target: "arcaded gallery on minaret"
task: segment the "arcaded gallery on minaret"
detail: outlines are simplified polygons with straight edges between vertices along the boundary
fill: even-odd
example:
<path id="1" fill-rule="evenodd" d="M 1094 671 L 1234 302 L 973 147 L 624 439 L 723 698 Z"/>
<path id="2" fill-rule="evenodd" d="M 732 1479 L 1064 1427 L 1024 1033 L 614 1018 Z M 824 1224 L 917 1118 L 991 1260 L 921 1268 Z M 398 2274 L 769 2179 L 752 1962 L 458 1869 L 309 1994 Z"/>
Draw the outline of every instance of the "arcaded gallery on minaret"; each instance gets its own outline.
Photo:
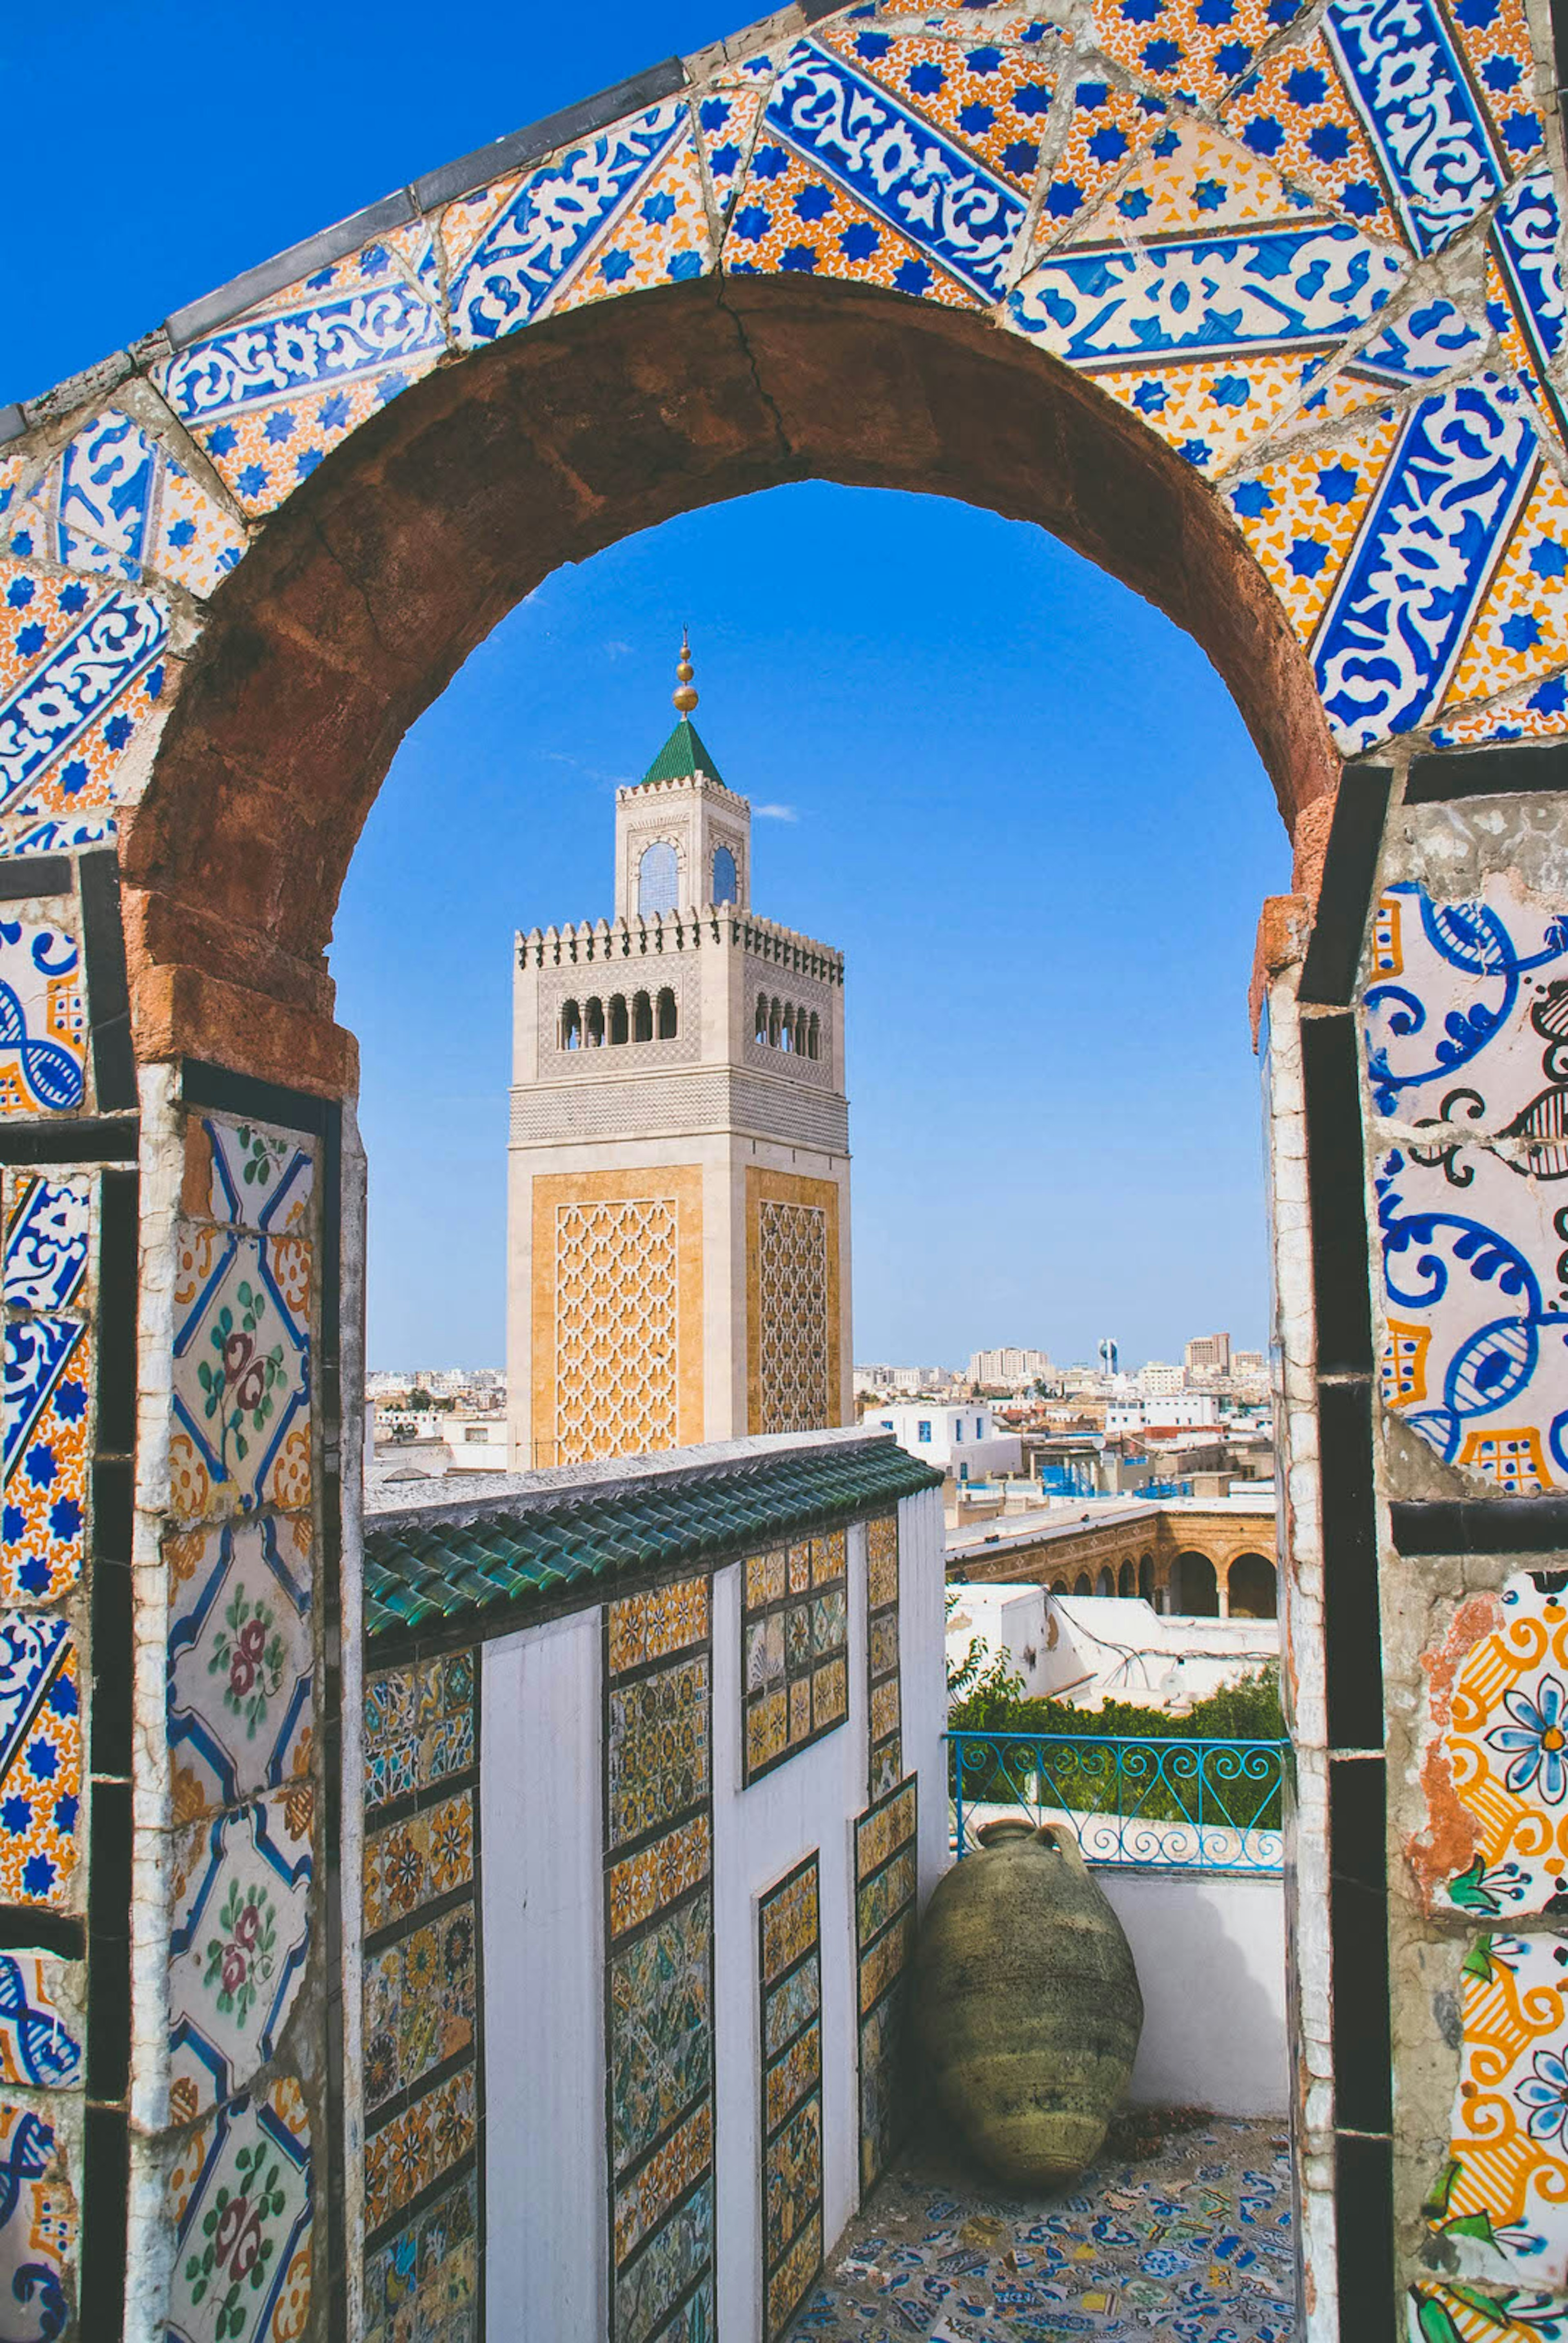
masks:
<path id="1" fill-rule="evenodd" d="M 836 950 L 752 912 L 751 806 L 725 783 L 690 718 L 698 701 L 688 644 L 681 645 L 674 728 L 640 782 L 616 793 L 614 918 L 532 930 L 517 937 L 508 1186 L 508 1384 L 513 1465 L 545 1468 L 739 1436 L 826 1428 L 846 1423 L 851 1401 L 848 1109 L 844 1074 L 843 958 Z"/>

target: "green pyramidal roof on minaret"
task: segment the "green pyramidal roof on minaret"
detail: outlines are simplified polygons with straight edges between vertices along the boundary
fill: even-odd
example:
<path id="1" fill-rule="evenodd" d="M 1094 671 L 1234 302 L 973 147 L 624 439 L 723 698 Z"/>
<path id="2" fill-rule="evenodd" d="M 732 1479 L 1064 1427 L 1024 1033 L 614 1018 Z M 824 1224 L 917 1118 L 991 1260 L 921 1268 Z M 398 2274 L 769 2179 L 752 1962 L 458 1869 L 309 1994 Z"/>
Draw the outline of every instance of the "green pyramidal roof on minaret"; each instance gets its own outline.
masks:
<path id="1" fill-rule="evenodd" d="M 708 749 L 688 717 L 682 716 L 642 779 L 644 783 L 689 778 L 699 773 L 721 783 L 721 778 Z"/>

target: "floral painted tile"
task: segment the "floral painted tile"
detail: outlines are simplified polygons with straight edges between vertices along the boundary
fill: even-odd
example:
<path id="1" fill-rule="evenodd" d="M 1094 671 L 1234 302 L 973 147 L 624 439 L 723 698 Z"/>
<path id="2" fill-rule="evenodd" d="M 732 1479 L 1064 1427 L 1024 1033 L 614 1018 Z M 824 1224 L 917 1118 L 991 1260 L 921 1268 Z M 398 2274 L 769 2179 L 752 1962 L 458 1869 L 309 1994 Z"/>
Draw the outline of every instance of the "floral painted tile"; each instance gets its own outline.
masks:
<path id="1" fill-rule="evenodd" d="M 227 1230 L 181 1222 L 176 1290 L 176 1323 L 174 1369 L 173 1510 L 186 1520 L 246 1510 L 267 1503 L 292 1508 L 308 1504 L 311 1488 L 309 1412 L 312 1252 L 298 1236 L 238 1235 Z"/>
<path id="2" fill-rule="evenodd" d="M 1534 61 L 1524 0 L 1448 0 L 1448 15 L 1457 45 L 1464 55 L 1493 133 L 1496 147 L 1509 176 L 1542 145 L 1543 127 L 1534 94 Z"/>
<path id="3" fill-rule="evenodd" d="M 472 1881 L 474 1875 L 474 1825 L 472 1791 L 466 1791 L 366 1835 L 364 1927 L 368 1935 L 405 1918 L 423 1906 Z"/>
<path id="4" fill-rule="evenodd" d="M 1488 242 L 1487 317 L 1522 380 L 1554 425 L 1561 438 L 1568 442 L 1568 417 L 1551 370 L 1562 354 L 1568 316 L 1558 255 L 1560 215 L 1551 172 L 1540 169 L 1523 179 L 1496 209 Z"/>
<path id="5" fill-rule="evenodd" d="M 296 1513 L 186 1532 L 167 1541 L 172 1624 L 168 1644 L 168 1731 L 176 1763 L 192 1770 L 203 1806 L 226 1806 L 259 1789 L 276 1787 L 307 1772 L 314 1722 L 311 1596 L 314 1576 L 312 1517 Z"/>
<path id="6" fill-rule="evenodd" d="M 363 1983 L 364 2084 L 367 2110 L 373 2115 L 395 2095 L 419 2083 L 436 2068 L 473 2047 L 477 2033 L 476 1913 L 470 1901 L 366 1957 Z"/>
<path id="7" fill-rule="evenodd" d="M 365 2216 L 367 2231 L 378 2229 L 456 2165 L 474 2147 L 477 2124 L 476 2068 L 469 2064 L 413 2102 L 367 2140 L 365 2151 Z"/>
<path id="8" fill-rule="evenodd" d="M 697 217 L 690 190 L 700 204 L 700 182 L 688 106 L 678 98 L 618 123 L 525 174 L 514 174 L 447 206 L 439 227 L 449 276 L 452 331 L 459 347 L 475 348 L 518 330 L 562 300 L 580 271 L 613 250 L 626 256 L 620 277 L 600 274 L 598 290 L 608 290 L 658 255 L 663 275 L 699 273 L 706 262 L 703 244 L 696 243 Z M 656 196 L 655 177 L 680 150 L 681 196 L 666 185 L 653 219 L 633 218 L 634 206 Z"/>
<path id="9" fill-rule="evenodd" d="M 394 230 L 272 297 L 246 316 L 189 345 L 155 369 L 154 382 L 249 515 L 260 516 L 279 505 L 353 429 L 433 367 L 446 346 L 438 312 L 434 256 L 428 228 L 418 223 Z"/>
<path id="10" fill-rule="evenodd" d="M 247 537 L 241 524 L 126 413 L 110 407 L 77 434 L 51 465 L 11 524 L 30 532 L 35 549 L 55 562 L 136 583 L 146 572 L 175 580 L 199 597 L 206 597 L 244 555 Z"/>
<path id="11" fill-rule="evenodd" d="M 1474 1598 L 1478 1604 L 1494 1604 L 1495 1624 L 1471 1642 L 1449 1675 L 1440 1654 L 1432 1662 L 1439 1730 L 1435 1747 L 1424 1768 L 1432 1838 L 1449 1855 L 1446 1878 L 1434 1879 L 1433 1904 L 1482 1916 L 1511 1919 L 1538 1913 L 1568 1914 L 1568 1573 L 1543 1571 L 1511 1574 L 1500 1597 Z M 1452 1868 L 1468 1838 L 1475 1852 L 1462 1869 Z"/>
<path id="12" fill-rule="evenodd" d="M 125 753 L 165 695 L 168 611 L 160 598 L 106 588 L 84 577 L 47 578 L 25 567 L 35 540 L 18 518 L 0 538 L 12 554 L 0 553 L 0 814 L 24 836 L 41 830 L 65 833 L 30 850 L 48 851 L 118 799 Z"/>
<path id="13" fill-rule="evenodd" d="M 79 1661 L 75 1641 L 65 1619 L 48 1614 L 0 1611 L 0 1902 L 59 1906 L 65 1903 L 78 1852 L 83 1784 Z"/>
<path id="14" fill-rule="evenodd" d="M 47 2089 L 79 2087 L 84 2081 L 85 1972 L 81 1966 L 43 1953 L 0 1953 L 0 2083 Z"/>
<path id="15" fill-rule="evenodd" d="M 80 2217 L 66 2143 L 58 2127 L 35 2107 L 0 2097 L 0 2166 L 7 2178 L 0 2199 L 0 2303 L 18 2308 L 21 2322 L 6 2328 L 23 2343 L 42 2343 L 65 2332 L 73 2315 L 75 2297 Z"/>
<path id="16" fill-rule="evenodd" d="M 187 1121 L 184 1211 L 192 1220 L 208 1218 L 228 1225 L 278 1235 L 310 1236 L 316 1160 L 311 1143 L 296 1134 L 252 1121 L 212 1114 Z"/>
<path id="17" fill-rule="evenodd" d="M 459 1651 L 437 1659 L 380 1673 L 368 1679 L 365 1698 L 367 1804 L 373 1808 L 432 1786 L 469 1769 L 475 1762 L 475 1662 L 471 1652 Z"/>
<path id="18" fill-rule="evenodd" d="M 470 2171 L 401 2228 L 393 2231 L 366 2258 L 365 2291 L 366 2343 L 402 2343 L 408 2337 L 440 2338 L 440 2343 L 467 2343 L 477 2331 L 470 2323 L 477 2309 L 478 2223 L 477 2176 Z"/>
<path id="19" fill-rule="evenodd" d="M 638 186 L 630 204 L 622 209 L 548 305 L 551 314 L 561 313 L 607 297 L 663 284 L 686 281 L 707 272 L 714 264 L 714 250 L 695 132 L 689 126 Z"/>
<path id="20" fill-rule="evenodd" d="M 1425 2207 L 1430 2226 L 1452 2254 L 1452 2267 L 1465 2277 L 1556 2288 L 1568 2285 L 1568 1940 L 1554 1935 L 1525 1936 L 1498 1934 L 1481 1936 L 1463 1962 L 1460 2079 L 1454 2103 L 1450 2158 Z"/>
<path id="21" fill-rule="evenodd" d="M 91 1182 L 85 1179 L 16 1170 L 5 1175 L 4 1302 L 10 1308 L 43 1312 L 62 1311 L 74 1300 L 87 1272 Z"/>
<path id="22" fill-rule="evenodd" d="M 0 1116 L 68 1111 L 80 1106 L 85 1093 L 85 996 L 78 939 L 62 927 L 0 918 Z"/>
<path id="23" fill-rule="evenodd" d="M 166 2328 L 172 2343 L 269 2343 L 280 2335 L 303 2336 L 309 2328 L 311 2297 L 312 2159 L 309 2118 L 297 2084 L 286 2078 L 221 2110 L 186 2139 L 170 2173 L 168 2214 L 176 2242 Z"/>
<path id="24" fill-rule="evenodd" d="M 291 1819 L 286 1797 L 275 1795 L 201 1825 L 177 1841 L 168 1968 L 171 2116 L 185 2122 L 236 2094 L 273 2056 L 304 1974 L 309 1947 L 312 1865 L 309 1815 Z"/>
<path id="25" fill-rule="evenodd" d="M 0 1599 L 16 1602 L 50 1600 L 78 1582 L 82 1573 L 88 1466 L 88 1420 L 92 1378 L 92 1332 L 80 1320 L 36 1315 L 8 1320 L 4 1330 L 4 1499 L 0 1513 Z"/>
<path id="26" fill-rule="evenodd" d="M 1465 2283 L 1422 2279 L 1409 2288 L 1407 2343 L 1568 2343 L 1568 2304 L 1561 2296 L 1529 2288 L 1482 2294 Z"/>

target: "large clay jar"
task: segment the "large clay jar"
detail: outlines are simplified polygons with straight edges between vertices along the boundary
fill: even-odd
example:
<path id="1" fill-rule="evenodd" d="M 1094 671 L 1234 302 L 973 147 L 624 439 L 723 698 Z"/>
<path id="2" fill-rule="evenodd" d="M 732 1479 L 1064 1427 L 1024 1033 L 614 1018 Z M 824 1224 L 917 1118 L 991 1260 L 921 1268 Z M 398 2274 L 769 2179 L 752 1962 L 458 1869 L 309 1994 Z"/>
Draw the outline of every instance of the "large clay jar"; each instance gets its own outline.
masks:
<path id="1" fill-rule="evenodd" d="M 1111 1905 L 1085 1865 L 1070 1825 L 1036 1828 L 1020 1816 L 990 1822 L 978 1832 L 982 1852 L 958 1861 L 939 1883 L 928 1907 L 914 1966 L 912 2011 L 915 2039 L 940 2107 L 974 2154 L 997 2175 L 1018 2187 L 1053 2188 L 1076 2177 L 1094 2157 L 1131 2077 L 1144 2015 L 1131 1950 Z"/>

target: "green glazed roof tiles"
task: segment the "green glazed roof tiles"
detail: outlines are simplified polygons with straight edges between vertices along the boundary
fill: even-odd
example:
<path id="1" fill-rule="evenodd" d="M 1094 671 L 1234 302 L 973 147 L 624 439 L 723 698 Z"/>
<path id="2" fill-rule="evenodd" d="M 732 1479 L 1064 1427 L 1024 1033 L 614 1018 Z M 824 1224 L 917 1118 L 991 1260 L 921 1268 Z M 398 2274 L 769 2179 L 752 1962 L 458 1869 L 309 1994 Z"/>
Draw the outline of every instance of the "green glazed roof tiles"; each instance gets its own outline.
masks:
<path id="1" fill-rule="evenodd" d="M 887 1441 L 809 1453 L 796 1452 L 651 1485 L 646 1482 L 461 1522 L 427 1516 L 367 1530 L 364 1624 L 370 1639 L 504 1614 L 509 1625 L 518 1614 L 577 1593 L 588 1602 L 625 1576 L 757 1548 L 940 1483 L 940 1476 Z"/>
<path id="2" fill-rule="evenodd" d="M 715 781 L 722 780 L 710 754 L 689 720 L 682 716 L 642 779 L 646 782 L 686 779 L 699 773 Z"/>

